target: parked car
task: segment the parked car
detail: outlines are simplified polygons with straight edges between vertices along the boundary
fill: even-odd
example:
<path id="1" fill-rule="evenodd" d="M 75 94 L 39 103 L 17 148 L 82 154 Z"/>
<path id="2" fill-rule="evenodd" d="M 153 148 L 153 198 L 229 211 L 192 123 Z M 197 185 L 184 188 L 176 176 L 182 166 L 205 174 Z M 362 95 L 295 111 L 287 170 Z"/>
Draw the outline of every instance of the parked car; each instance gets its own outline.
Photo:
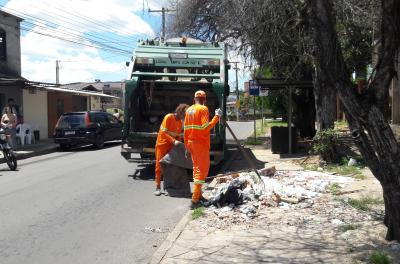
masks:
<path id="1" fill-rule="evenodd" d="M 71 147 L 88 144 L 92 144 L 99 149 L 103 148 L 105 141 L 120 140 L 121 136 L 122 125 L 120 121 L 110 113 L 97 111 L 89 111 L 85 112 L 72 112 L 61 115 L 56 125 L 54 135 L 55 143 L 60 144 L 60 148 L 64 150 L 70 149 Z"/>

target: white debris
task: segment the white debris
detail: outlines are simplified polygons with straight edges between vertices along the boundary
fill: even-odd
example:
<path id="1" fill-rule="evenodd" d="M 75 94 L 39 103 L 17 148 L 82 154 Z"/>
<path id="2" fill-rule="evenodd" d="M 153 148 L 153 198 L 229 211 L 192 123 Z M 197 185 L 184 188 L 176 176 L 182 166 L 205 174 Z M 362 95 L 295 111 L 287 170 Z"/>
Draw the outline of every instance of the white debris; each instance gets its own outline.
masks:
<path id="1" fill-rule="evenodd" d="M 336 225 L 340 226 L 338 225 L 343 225 L 344 223 L 344 222 L 338 219 L 332 219 L 331 222 L 332 224 Z"/>
<path id="2" fill-rule="evenodd" d="M 358 163 L 357 162 L 354 158 L 350 158 L 350 160 L 349 160 L 347 165 L 350 166 L 354 166 Z"/>
<path id="3" fill-rule="evenodd" d="M 329 185 L 335 183 L 342 187 L 353 181 L 354 178 L 335 175 L 331 173 L 314 171 L 276 171 L 272 176 L 261 176 L 262 183 L 254 172 L 249 172 L 235 173 L 231 175 L 224 175 L 215 179 L 212 188 L 207 188 L 203 194 L 208 198 L 208 203 L 204 204 L 207 208 L 204 213 L 217 221 L 214 223 L 209 221 L 208 226 L 203 228 L 221 228 L 229 224 L 246 223 L 255 217 L 259 215 L 260 210 L 266 207 L 277 207 L 284 210 L 313 208 L 315 198 L 322 197 Z M 346 219 L 340 220 L 332 217 L 330 222 L 335 225 L 343 225 Z"/>
<path id="4" fill-rule="evenodd" d="M 164 232 L 160 229 L 162 228 L 156 228 L 149 226 L 151 227 L 146 227 L 145 230 L 147 232 L 158 233 L 162 233 Z"/>

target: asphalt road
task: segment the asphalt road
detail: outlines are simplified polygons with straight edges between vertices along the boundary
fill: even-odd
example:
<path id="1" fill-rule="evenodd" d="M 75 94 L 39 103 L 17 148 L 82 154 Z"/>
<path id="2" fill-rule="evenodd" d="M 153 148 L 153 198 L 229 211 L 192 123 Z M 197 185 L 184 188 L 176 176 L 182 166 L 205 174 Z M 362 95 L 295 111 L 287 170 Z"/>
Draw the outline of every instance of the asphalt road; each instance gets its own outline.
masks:
<path id="1" fill-rule="evenodd" d="M 231 128 L 235 134 L 238 139 L 243 140 L 250 136 L 253 133 L 254 129 L 254 125 L 253 121 L 238 122 L 234 121 L 229 121 L 228 123 Z M 234 143 L 234 140 L 227 128 L 226 131 L 226 138 L 228 142 L 233 143 Z"/>
<path id="2" fill-rule="evenodd" d="M 0 164 L 0 264 L 77 264 L 102 263 L 106 264 L 119 263 L 146 263 L 176 224 L 187 211 L 190 200 L 162 196 L 157 198 L 152 194 L 154 190 L 153 169 L 149 168 L 134 179 L 134 174 L 139 165 L 127 163 L 119 154 L 120 146 L 113 144 L 102 150 L 95 150 L 91 148 L 83 148 L 69 152 L 54 153 L 19 161 L 19 171 L 10 172 L 5 164 Z M 240 139 L 245 139 L 253 131 L 252 122 L 230 122 L 231 127 Z M 147 229 L 150 228 L 161 228 L 155 232 Z M 227 138 L 232 139 L 228 131 Z"/>
<path id="3" fill-rule="evenodd" d="M 119 146 L 113 145 L 101 150 L 86 148 L 76 151 L 51 154 L 20 161 L 18 172 L 10 172 L 4 163 L 0 165 L 0 264 L 34 264 L 121 263 L 146 263 L 171 230 L 188 209 L 189 200 L 166 197 L 156 197 L 151 193 L 155 190 L 153 178 L 146 177 L 137 179 L 131 178 L 137 165 L 127 163 L 119 154 Z M 146 231 L 146 227 L 161 228 L 161 232 Z"/>

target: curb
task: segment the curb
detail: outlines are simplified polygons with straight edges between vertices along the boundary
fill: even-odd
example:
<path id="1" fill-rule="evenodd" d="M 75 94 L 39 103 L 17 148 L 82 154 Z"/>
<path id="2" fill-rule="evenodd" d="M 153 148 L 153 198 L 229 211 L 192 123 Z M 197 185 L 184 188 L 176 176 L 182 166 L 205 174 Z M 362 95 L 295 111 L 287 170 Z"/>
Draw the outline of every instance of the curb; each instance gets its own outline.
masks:
<path id="1" fill-rule="evenodd" d="M 168 251 L 172 246 L 178 238 L 190 220 L 191 210 L 189 210 L 182 218 L 178 223 L 173 230 L 167 237 L 165 240 L 153 255 L 149 263 L 152 264 L 157 264 L 161 262 L 165 256 Z"/>
<path id="2" fill-rule="evenodd" d="M 31 153 L 26 153 L 16 154 L 17 160 L 20 160 L 43 155 L 55 152 L 56 151 L 58 147 L 56 146 L 53 147 L 41 150 L 35 151 L 29 152 Z"/>

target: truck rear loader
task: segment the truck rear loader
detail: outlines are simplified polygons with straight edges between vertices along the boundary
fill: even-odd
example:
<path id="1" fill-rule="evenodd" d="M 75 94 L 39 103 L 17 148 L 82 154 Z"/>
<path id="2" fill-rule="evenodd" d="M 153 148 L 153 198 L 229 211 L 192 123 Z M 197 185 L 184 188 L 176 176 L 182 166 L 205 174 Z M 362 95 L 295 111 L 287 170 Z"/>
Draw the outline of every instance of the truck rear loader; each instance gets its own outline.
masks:
<path id="1" fill-rule="evenodd" d="M 168 113 L 172 113 L 179 104 L 184 103 L 189 105 L 193 104 L 194 93 L 198 90 L 204 90 L 207 95 L 206 105 L 209 109 L 211 119 L 216 108 L 221 108 L 225 117 L 226 106 L 226 98 L 229 94 L 228 77 L 228 62 L 226 58 L 226 46 L 221 42 L 207 43 L 191 39 L 184 39 L 176 38 L 163 42 L 155 40 L 139 42 L 129 63 L 129 75 L 125 83 L 124 100 L 124 121 L 121 154 L 127 161 L 142 163 L 155 163 L 155 145 L 158 132 L 164 116 Z M 219 123 L 211 132 L 211 143 L 210 156 L 211 164 L 216 165 L 224 160 L 225 137 L 225 127 Z"/>

